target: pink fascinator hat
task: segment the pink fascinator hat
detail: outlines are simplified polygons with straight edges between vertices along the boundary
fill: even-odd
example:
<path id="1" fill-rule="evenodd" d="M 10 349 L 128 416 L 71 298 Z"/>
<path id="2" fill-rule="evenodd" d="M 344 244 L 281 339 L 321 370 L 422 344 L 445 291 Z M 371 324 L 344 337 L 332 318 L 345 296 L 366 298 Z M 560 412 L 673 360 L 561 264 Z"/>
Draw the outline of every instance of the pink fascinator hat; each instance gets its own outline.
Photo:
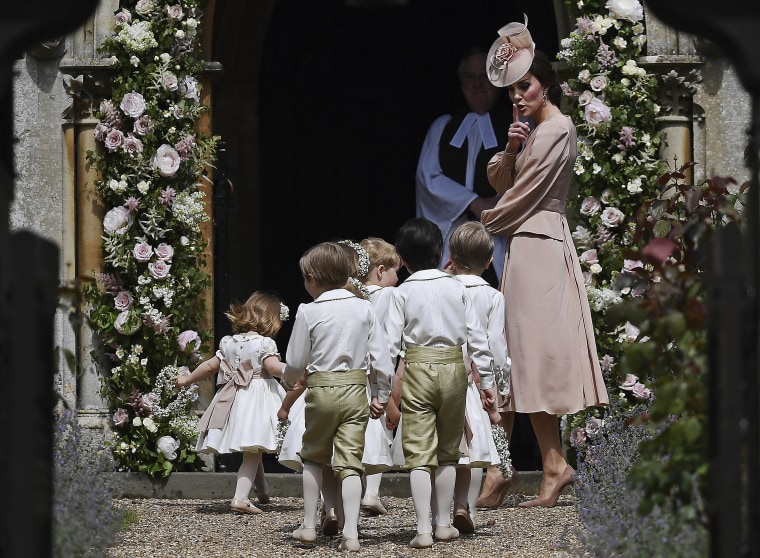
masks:
<path id="1" fill-rule="evenodd" d="M 524 23 L 512 22 L 499 29 L 499 37 L 491 46 L 487 56 L 486 67 L 487 74 L 492 84 L 498 87 L 506 87 L 521 79 L 529 70 L 534 58 L 535 46 L 530 33 L 527 28 L 528 18 L 524 13 Z"/>

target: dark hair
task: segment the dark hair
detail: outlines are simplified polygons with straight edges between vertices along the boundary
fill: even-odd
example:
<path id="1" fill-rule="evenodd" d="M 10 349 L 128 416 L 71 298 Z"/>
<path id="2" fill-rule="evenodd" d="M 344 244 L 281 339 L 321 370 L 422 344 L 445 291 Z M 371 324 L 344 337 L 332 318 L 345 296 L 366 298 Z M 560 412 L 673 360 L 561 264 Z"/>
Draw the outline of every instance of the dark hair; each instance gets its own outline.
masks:
<path id="1" fill-rule="evenodd" d="M 396 250 L 411 272 L 427 269 L 433 269 L 438 268 L 443 249 L 443 237 L 440 229 L 434 222 L 422 217 L 417 217 L 406 221 L 398 230 L 396 236 Z"/>
<path id="2" fill-rule="evenodd" d="M 547 87 L 547 96 L 553 104 L 559 106 L 563 95 L 558 75 L 549 58 L 543 51 L 536 50 L 529 72 L 540 82 L 542 86 Z"/>

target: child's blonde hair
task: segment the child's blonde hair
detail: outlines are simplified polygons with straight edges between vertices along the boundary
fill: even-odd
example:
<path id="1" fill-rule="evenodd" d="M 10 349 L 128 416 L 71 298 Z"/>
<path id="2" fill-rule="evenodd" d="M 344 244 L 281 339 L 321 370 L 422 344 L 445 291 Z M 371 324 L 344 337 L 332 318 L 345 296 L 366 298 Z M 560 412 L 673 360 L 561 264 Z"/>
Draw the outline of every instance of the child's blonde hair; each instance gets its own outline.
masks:
<path id="1" fill-rule="evenodd" d="M 396 250 L 394 245 L 381 238 L 375 237 L 369 237 L 362 240 L 360 244 L 366 251 L 369 257 L 370 264 L 366 274 L 359 278 L 365 283 L 370 272 L 379 265 L 383 265 L 387 268 L 400 268 L 402 264 L 401 259 Z"/>
<path id="2" fill-rule="evenodd" d="M 323 242 L 308 249 L 299 260 L 299 267 L 304 278 L 310 276 L 321 286 L 329 289 L 344 288 L 356 269 L 355 259 L 350 255 L 353 250 L 336 242 Z"/>
<path id="3" fill-rule="evenodd" d="M 229 318 L 234 333 L 242 333 L 254 331 L 265 337 L 274 337 L 279 331 L 282 325 L 281 312 L 281 299 L 274 294 L 257 291 L 250 295 L 244 304 L 232 303 L 229 310 L 225 315 Z"/>
<path id="4" fill-rule="evenodd" d="M 482 223 L 478 221 L 467 221 L 458 226 L 452 233 L 449 240 L 450 255 L 457 267 L 462 269 L 471 270 L 486 267 L 493 256 L 494 244 L 493 238 Z"/>

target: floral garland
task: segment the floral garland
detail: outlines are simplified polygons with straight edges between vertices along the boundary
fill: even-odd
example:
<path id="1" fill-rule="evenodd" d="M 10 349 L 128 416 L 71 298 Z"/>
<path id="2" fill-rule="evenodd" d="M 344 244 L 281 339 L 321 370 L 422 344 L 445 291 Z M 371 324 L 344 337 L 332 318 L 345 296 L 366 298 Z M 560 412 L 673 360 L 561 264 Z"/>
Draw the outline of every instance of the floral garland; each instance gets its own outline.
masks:
<path id="1" fill-rule="evenodd" d="M 574 212 L 577 224 L 572 234 L 578 251 L 590 304 L 602 369 L 613 404 L 608 411 L 631 416 L 642 413 L 654 396 L 643 380 L 618 377 L 615 369 L 621 355 L 633 343 L 641 341 L 638 330 L 628 322 L 609 328 L 605 312 L 613 305 L 642 293 L 626 287 L 618 288 L 618 279 L 634 273 L 643 263 L 625 258 L 625 253 L 633 247 L 637 208 L 657 195 L 657 180 L 666 168 L 658 157 L 660 138 L 656 122 L 660 107 L 656 104 L 657 78 L 636 63 L 646 43 L 643 8 L 639 0 L 565 0 L 571 12 L 576 18 L 576 28 L 561 43 L 558 59 L 567 63 L 566 80 L 562 85 L 578 135 L 578 156 L 575 166 L 575 183 L 578 189 L 578 201 L 569 200 L 569 210 Z M 568 417 L 563 417 L 563 429 L 573 448 L 581 451 L 598 436 L 603 422 L 603 410 L 589 409 Z"/>
<path id="2" fill-rule="evenodd" d="M 492 424 L 491 429 L 493 436 L 494 442 L 500 461 L 498 466 L 502 476 L 505 480 L 511 478 L 513 473 L 509 444 L 504 429 L 499 425 Z"/>
<path id="3" fill-rule="evenodd" d="M 113 31 L 100 46 L 100 52 L 110 61 L 113 72 L 111 97 L 101 102 L 94 134 L 102 148 L 87 153 L 88 161 L 100 174 L 95 183 L 106 213 L 103 222 L 103 271 L 84 289 L 91 323 L 102 344 L 92 352 L 96 362 L 102 362 L 102 393 L 112 411 L 115 440 L 113 446 L 120 470 L 141 471 L 161 478 L 176 470 L 199 470 L 205 463 L 193 452 L 196 438 L 191 406 L 197 395 L 194 390 L 168 389 L 168 378 L 184 367 L 196 364 L 212 338 L 210 331 L 195 331 L 205 316 L 202 296 L 210 283 L 204 256 L 206 244 L 200 225 L 209 220 L 203 187 L 215 157 L 218 138 L 198 132 L 198 121 L 209 108 L 201 103 L 199 78 L 203 70 L 200 41 L 203 0 L 125 0 L 115 14 Z"/>
<path id="4" fill-rule="evenodd" d="M 353 277 L 349 277 L 348 281 L 361 295 L 365 299 L 369 300 L 371 294 L 367 287 L 358 277 L 363 277 L 364 277 L 369 273 L 370 265 L 370 259 L 369 254 L 365 248 L 356 242 L 349 240 L 342 240 L 338 243 L 349 246 L 356 252 L 358 259 L 358 266 L 357 277 Z"/>

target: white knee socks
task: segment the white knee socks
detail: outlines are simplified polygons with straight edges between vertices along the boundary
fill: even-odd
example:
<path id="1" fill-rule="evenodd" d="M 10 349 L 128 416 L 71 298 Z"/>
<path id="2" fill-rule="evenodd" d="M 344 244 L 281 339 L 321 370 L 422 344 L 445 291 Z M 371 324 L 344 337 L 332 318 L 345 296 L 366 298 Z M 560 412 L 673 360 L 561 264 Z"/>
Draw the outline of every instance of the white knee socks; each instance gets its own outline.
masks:
<path id="1" fill-rule="evenodd" d="M 476 508 L 476 504 L 481 488 L 481 483 L 483 475 L 483 468 L 473 468 L 471 471 L 471 477 L 467 499 L 470 517 L 473 519 L 473 523 L 475 522 Z"/>
<path id="2" fill-rule="evenodd" d="M 239 500 L 244 500 L 248 499 L 258 468 L 261 463 L 262 453 L 246 451 L 243 454 L 243 460 L 237 472 L 237 479 L 235 493 L 234 497 Z"/>
<path id="3" fill-rule="evenodd" d="M 446 466 L 439 466 L 436 471 L 435 480 L 436 506 L 436 526 L 443 526 L 447 527 L 451 525 L 451 508 L 453 500 L 456 471 L 454 466 L 448 465 Z"/>
<path id="4" fill-rule="evenodd" d="M 379 490 L 382 478 L 382 473 L 376 473 L 378 474 L 366 475 L 365 481 L 366 483 L 365 493 L 372 495 L 379 498 Z"/>
<path id="5" fill-rule="evenodd" d="M 417 532 L 432 534 L 432 527 L 430 518 L 431 508 L 431 495 L 432 491 L 430 474 L 425 469 L 413 469 L 410 474 L 410 481 L 411 493 L 417 521 Z"/>
<path id="6" fill-rule="evenodd" d="M 358 539 L 358 521 L 362 489 L 361 477 L 358 475 L 352 475 L 343 479 L 341 486 L 342 500 L 344 516 L 343 538 L 350 539 Z"/>
<path id="7" fill-rule="evenodd" d="M 305 463 L 303 471 L 303 491 L 304 513 L 304 519 L 303 526 L 306 528 L 316 528 L 317 522 L 317 510 L 320 496 L 322 481 L 322 466 L 315 464 Z"/>

